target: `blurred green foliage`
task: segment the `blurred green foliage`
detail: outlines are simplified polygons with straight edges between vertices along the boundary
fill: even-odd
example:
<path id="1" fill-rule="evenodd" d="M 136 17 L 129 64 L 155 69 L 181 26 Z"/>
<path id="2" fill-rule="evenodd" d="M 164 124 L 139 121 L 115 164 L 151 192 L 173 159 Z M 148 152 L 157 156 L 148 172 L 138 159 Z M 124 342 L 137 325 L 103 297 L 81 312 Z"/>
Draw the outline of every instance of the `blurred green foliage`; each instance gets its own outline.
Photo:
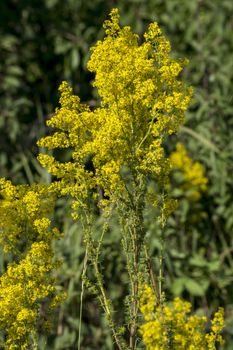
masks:
<path id="1" fill-rule="evenodd" d="M 197 309 L 202 309 L 209 314 L 219 305 L 224 306 L 226 310 L 225 350 L 232 350 L 233 322 L 233 149 L 233 106 L 232 101 L 233 61 L 233 2 L 229 0 L 130 0 L 126 1 L 80 0 L 1 0 L 0 5 L 0 50 L 1 54 L 0 73 L 0 164 L 1 174 L 17 183 L 51 180 L 36 162 L 37 149 L 35 145 L 36 140 L 45 134 L 45 120 L 53 111 L 57 103 L 57 87 L 62 80 L 68 80 L 82 100 L 94 106 L 98 103 L 98 98 L 90 83 L 93 77 L 86 68 L 90 47 L 103 36 L 102 23 L 113 6 L 119 8 L 123 25 L 129 25 L 140 35 L 150 22 L 157 21 L 171 42 L 174 56 L 189 58 L 190 62 L 182 77 L 195 88 L 192 105 L 187 115 L 186 125 L 167 147 L 168 152 L 174 149 L 177 141 L 184 143 L 193 159 L 203 162 L 209 179 L 208 190 L 197 203 L 190 203 L 182 190 L 174 190 L 174 194 L 180 201 L 179 207 L 169 220 L 164 236 L 166 248 L 164 258 L 164 284 L 168 296 L 177 295 L 190 299 Z M 63 257 L 64 263 L 57 276 L 59 282 L 68 292 L 68 299 L 54 316 L 54 326 L 48 335 L 41 335 L 41 349 L 72 350 L 77 349 L 82 265 L 84 256 L 80 226 L 72 222 L 64 201 L 59 201 L 57 209 L 57 219 L 65 234 L 64 239 L 56 247 L 58 255 Z M 84 302 L 82 337 L 82 349 L 114 349 L 110 335 L 97 304 L 87 292 Z M 121 249 L 117 233 L 117 223 L 113 221 L 111 232 L 105 242 L 106 265 L 105 272 L 106 284 L 114 301 L 122 308 L 121 291 L 124 274 L 124 262 L 119 254 L 114 253 Z M 156 221 L 156 212 L 149 208 L 146 216 L 148 233 L 154 258 L 154 265 L 158 267 L 159 231 Z M 4 270 L 5 258 L 1 254 L 0 267 Z"/>

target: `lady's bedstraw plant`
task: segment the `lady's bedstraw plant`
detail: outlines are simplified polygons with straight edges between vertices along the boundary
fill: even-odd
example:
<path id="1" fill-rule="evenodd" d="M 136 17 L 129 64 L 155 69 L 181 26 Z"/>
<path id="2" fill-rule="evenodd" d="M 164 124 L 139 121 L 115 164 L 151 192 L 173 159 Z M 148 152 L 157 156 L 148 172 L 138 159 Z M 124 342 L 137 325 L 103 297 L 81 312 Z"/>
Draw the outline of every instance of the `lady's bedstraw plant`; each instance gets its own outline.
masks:
<path id="1" fill-rule="evenodd" d="M 6 272 L 0 278 L 0 329 L 5 331 L 5 343 L 0 345 L 5 349 L 12 350 L 19 350 L 37 349 L 37 328 L 40 317 L 40 313 L 41 305 L 47 303 L 47 307 L 54 307 L 61 297 L 56 292 L 56 288 L 54 282 L 50 276 L 50 272 L 59 265 L 53 259 L 53 253 L 51 244 L 53 239 L 61 236 L 56 228 L 51 228 L 51 222 L 50 218 L 53 210 L 54 196 L 48 193 L 47 187 L 43 185 L 24 185 L 14 186 L 11 182 L 0 178 L 0 242 L 5 252 L 10 253 L 14 262 L 8 264 Z"/>
<path id="2" fill-rule="evenodd" d="M 161 208 L 161 222 L 163 226 L 167 216 L 175 205 L 165 191 L 165 186 L 170 169 L 170 161 L 165 154 L 163 143 L 166 137 L 176 132 L 184 119 L 184 114 L 190 101 L 192 90 L 177 79 L 185 62 L 175 60 L 170 57 L 170 45 L 156 23 L 152 23 L 144 36 L 144 41 L 140 46 L 138 36 L 131 31 L 130 27 L 120 28 L 118 11 L 114 8 L 110 14 L 111 20 L 105 21 L 104 26 L 106 35 L 103 41 L 98 41 L 92 52 L 88 65 L 89 70 L 95 74 L 94 85 L 97 89 L 101 100 L 100 106 L 93 110 L 86 105 L 80 103 L 80 99 L 72 93 L 71 87 L 64 81 L 60 87 L 60 108 L 56 109 L 55 115 L 46 123 L 57 130 L 52 134 L 40 140 L 39 146 L 51 149 L 72 148 L 72 161 L 62 163 L 51 155 L 39 154 L 39 161 L 57 179 L 50 185 L 50 191 L 63 195 L 71 195 L 74 219 L 82 219 L 86 251 L 83 280 L 96 295 L 106 315 L 116 344 L 119 349 L 135 349 L 140 335 L 138 328 L 140 307 L 139 303 L 140 287 L 145 281 L 155 286 L 146 245 L 143 212 L 147 201 Z M 121 228 L 121 235 L 119 235 L 125 255 L 129 284 L 129 294 L 126 298 L 128 318 L 118 325 L 114 317 L 114 307 L 111 302 L 104 284 L 100 261 L 102 241 L 108 229 L 108 222 L 113 211 L 117 211 Z M 94 232 L 94 212 L 92 207 L 96 205 L 100 206 L 105 222 L 101 236 L 96 239 Z M 86 271 L 93 268 L 95 279 L 94 284 L 86 278 Z M 156 184 L 154 192 L 147 191 L 149 180 Z M 162 303 L 161 299 L 161 287 L 158 296 L 158 303 Z M 86 165 L 92 163 L 91 169 Z M 127 329 L 123 329 L 127 321 Z"/>

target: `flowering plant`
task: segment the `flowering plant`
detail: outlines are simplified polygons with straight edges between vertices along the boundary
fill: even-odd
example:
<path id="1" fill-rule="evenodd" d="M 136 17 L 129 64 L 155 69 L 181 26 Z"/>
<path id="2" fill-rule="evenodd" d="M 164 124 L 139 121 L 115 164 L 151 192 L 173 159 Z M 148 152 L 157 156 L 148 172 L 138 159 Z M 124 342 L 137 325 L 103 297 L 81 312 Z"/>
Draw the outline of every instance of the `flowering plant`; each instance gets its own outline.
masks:
<path id="1" fill-rule="evenodd" d="M 50 199 L 54 196 L 70 196 L 72 200 L 73 218 L 82 222 L 85 253 L 82 277 L 82 289 L 80 305 L 79 341 L 78 350 L 81 346 L 82 300 L 86 286 L 95 294 L 104 312 L 118 349 L 136 349 L 138 341 L 142 337 L 148 349 L 171 349 L 171 339 L 176 341 L 180 350 L 189 345 L 190 350 L 199 343 L 191 340 L 191 327 L 195 334 L 204 327 L 203 319 L 189 318 L 190 329 L 180 335 L 180 328 L 184 323 L 190 306 L 176 299 L 171 309 L 165 305 L 162 287 L 162 256 L 159 277 L 155 277 L 149 252 L 144 219 L 145 208 L 149 205 L 157 207 L 160 213 L 158 219 L 163 228 L 169 214 L 174 210 L 176 203 L 169 194 L 168 177 L 173 165 L 170 158 L 165 154 L 164 141 L 178 131 L 191 98 L 192 89 L 179 80 L 178 76 L 186 62 L 173 59 L 170 55 L 170 43 L 163 35 L 157 23 L 152 23 L 144 35 L 144 42 L 140 45 L 138 36 L 132 32 L 130 27 L 120 27 L 118 9 L 113 9 L 110 14 L 110 20 L 105 21 L 104 26 L 106 35 L 103 41 L 98 41 L 93 49 L 88 65 L 89 70 L 96 74 L 93 85 L 97 88 L 101 101 L 99 107 L 93 109 L 82 103 L 65 81 L 60 86 L 60 106 L 46 125 L 56 129 L 54 133 L 41 139 L 37 145 L 52 150 L 50 154 L 41 153 L 38 158 L 40 163 L 53 175 L 54 179 L 46 189 L 36 187 L 15 189 L 11 184 L 2 180 L 2 192 L 6 210 L 16 210 L 18 223 L 22 224 L 25 212 L 28 220 L 27 224 L 31 233 L 29 237 L 31 244 L 17 267 L 11 264 L 5 276 L 1 277 L 3 285 L 0 306 L 4 311 L 1 323 L 8 333 L 7 343 L 13 349 L 20 345 L 22 350 L 35 345 L 29 336 L 35 333 L 36 311 L 40 299 L 55 294 L 55 288 L 46 275 L 54 266 L 52 259 L 51 240 L 57 235 L 57 231 L 49 229 L 51 223 L 44 211 L 44 190 Z M 126 315 L 124 320 L 115 319 L 115 309 L 104 281 L 102 254 L 103 241 L 111 226 L 111 219 L 113 212 L 117 214 L 121 229 L 119 236 L 124 254 L 127 274 L 127 295 L 125 295 Z M 14 276 L 19 276 L 19 307 L 15 309 L 16 322 L 5 320 L 9 315 L 9 304 L 5 291 L 10 290 L 15 281 Z M 8 222 L 9 213 L 4 215 L 3 239 L 7 247 L 16 246 L 17 238 L 23 231 L 13 222 Z M 209 349 L 214 349 L 215 340 L 222 340 L 218 334 L 222 326 L 222 312 L 215 316 L 220 319 L 218 329 L 205 338 Z M 71 161 L 61 162 L 51 153 L 57 149 L 71 149 Z M 94 232 L 97 208 L 102 219 L 102 231 L 98 237 Z M 29 296 L 20 292 L 25 277 L 28 282 L 26 290 Z M 141 290 L 145 283 L 149 286 L 142 297 Z M 145 324 L 141 325 L 140 312 L 145 315 Z M 8 238 L 7 229 L 11 225 L 13 229 Z M 8 203 L 9 196 L 13 196 L 13 204 Z M 161 338 L 157 335 L 161 328 Z M 174 324 L 180 320 L 180 326 Z M 171 330 L 173 336 L 167 336 Z"/>

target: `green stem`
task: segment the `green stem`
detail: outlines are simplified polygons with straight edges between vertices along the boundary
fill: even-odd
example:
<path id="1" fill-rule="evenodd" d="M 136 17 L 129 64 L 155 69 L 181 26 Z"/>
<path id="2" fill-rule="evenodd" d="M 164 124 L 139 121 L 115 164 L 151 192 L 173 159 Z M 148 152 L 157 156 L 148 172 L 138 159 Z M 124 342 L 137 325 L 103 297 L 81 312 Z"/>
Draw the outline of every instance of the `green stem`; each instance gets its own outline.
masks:
<path id="1" fill-rule="evenodd" d="M 103 283 L 103 276 L 99 268 L 99 257 L 101 244 L 96 247 L 95 248 L 94 243 L 91 237 L 92 230 L 91 229 L 91 221 L 86 213 L 86 227 L 84 231 L 85 233 L 85 237 L 86 249 L 89 253 L 88 257 L 93 267 L 99 293 L 98 298 L 103 309 L 113 335 L 113 337 L 119 350 L 123 350 L 126 349 L 123 341 L 118 334 L 115 323 L 113 319 L 113 312 L 110 303 L 109 299 L 107 298 Z M 104 234 L 106 230 L 104 229 L 102 232 L 102 240 Z"/>
<path id="2" fill-rule="evenodd" d="M 131 350 L 134 350 L 136 345 L 136 340 L 138 325 L 139 301 L 139 289 L 140 271 L 139 267 L 141 251 L 141 247 L 143 242 L 144 237 L 143 220 L 142 211 L 139 204 L 139 198 L 135 202 L 135 210 L 131 213 L 131 217 L 128 223 L 128 228 L 132 244 L 132 261 L 131 265 L 132 267 L 132 271 L 129 271 L 129 277 L 131 277 L 132 293 L 131 295 L 132 299 L 130 309 L 130 337 L 129 342 L 130 342 L 129 346 Z"/>
<path id="3" fill-rule="evenodd" d="M 157 301 L 159 301 L 158 290 L 158 289 L 154 274 L 151 260 L 149 255 L 148 250 L 146 243 L 144 243 L 144 249 L 146 261 L 147 269 L 151 284 L 153 291 L 156 296 Z"/>
<path id="4" fill-rule="evenodd" d="M 80 350 L 81 346 L 81 336 L 82 320 L 83 302 L 84 291 L 85 285 L 84 279 L 86 274 L 88 258 L 88 251 L 86 247 L 84 261 L 83 265 L 82 280 L 81 288 L 80 303 L 79 323 L 78 341 L 78 350 Z"/>

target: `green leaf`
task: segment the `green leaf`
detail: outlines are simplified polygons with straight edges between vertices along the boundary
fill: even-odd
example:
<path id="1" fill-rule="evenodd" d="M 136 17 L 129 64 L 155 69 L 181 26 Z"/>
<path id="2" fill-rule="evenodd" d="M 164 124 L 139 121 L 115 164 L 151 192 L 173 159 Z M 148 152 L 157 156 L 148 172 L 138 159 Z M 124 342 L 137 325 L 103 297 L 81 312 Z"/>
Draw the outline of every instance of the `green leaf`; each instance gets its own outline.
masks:
<path id="1" fill-rule="evenodd" d="M 185 278 L 177 278 L 172 285 L 171 288 L 172 293 L 176 296 L 177 296 L 181 295 L 185 287 Z"/>
<path id="2" fill-rule="evenodd" d="M 204 282 L 198 282 L 190 278 L 186 278 L 184 282 L 186 290 L 192 295 L 195 296 L 201 296 L 205 295 L 206 290 L 208 286 L 208 281 L 203 283 Z"/>
<path id="3" fill-rule="evenodd" d="M 205 267 L 209 264 L 208 263 L 202 256 L 196 255 L 192 257 L 189 260 L 189 261 L 192 266 L 201 267 Z"/>

